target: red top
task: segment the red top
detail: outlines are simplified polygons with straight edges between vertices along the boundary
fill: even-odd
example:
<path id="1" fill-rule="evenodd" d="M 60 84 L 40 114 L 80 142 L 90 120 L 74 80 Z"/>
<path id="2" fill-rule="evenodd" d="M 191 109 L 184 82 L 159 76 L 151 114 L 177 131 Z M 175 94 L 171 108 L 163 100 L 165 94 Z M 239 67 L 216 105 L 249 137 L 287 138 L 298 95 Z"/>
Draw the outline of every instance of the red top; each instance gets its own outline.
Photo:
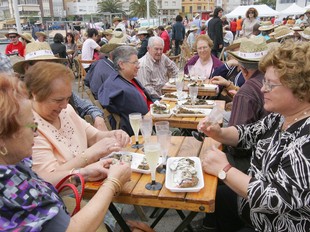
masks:
<path id="1" fill-rule="evenodd" d="M 22 43 L 22 42 L 19 41 L 15 46 L 13 43 L 11 43 L 6 46 L 5 53 L 7 55 L 11 54 L 18 53 L 20 57 L 21 56 L 24 57 L 24 54 L 25 48 Z"/>
<path id="2" fill-rule="evenodd" d="M 150 106 L 153 102 L 147 98 L 144 92 L 137 84 L 134 80 L 131 80 L 131 83 L 135 86 L 142 96 L 147 104 L 148 108 L 148 110 L 150 110 Z"/>
<path id="3" fill-rule="evenodd" d="M 164 46 L 163 53 L 166 53 L 166 50 L 167 52 L 170 48 L 170 38 L 166 30 L 164 31 L 160 34 L 160 36 L 164 41 Z"/>
<path id="4" fill-rule="evenodd" d="M 233 21 L 232 21 L 230 23 L 230 28 L 231 32 L 236 32 L 237 28 L 237 22 Z"/>

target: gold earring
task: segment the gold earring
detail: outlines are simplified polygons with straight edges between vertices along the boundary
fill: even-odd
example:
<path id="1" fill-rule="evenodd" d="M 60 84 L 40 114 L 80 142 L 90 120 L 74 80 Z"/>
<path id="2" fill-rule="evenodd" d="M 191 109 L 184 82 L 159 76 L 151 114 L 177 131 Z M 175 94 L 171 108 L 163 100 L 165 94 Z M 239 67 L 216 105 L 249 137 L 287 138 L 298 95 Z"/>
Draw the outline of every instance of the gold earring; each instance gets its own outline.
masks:
<path id="1" fill-rule="evenodd" d="M 8 153 L 8 151 L 6 147 L 5 146 L 1 146 L 0 149 L 0 153 L 2 156 L 6 156 Z"/>

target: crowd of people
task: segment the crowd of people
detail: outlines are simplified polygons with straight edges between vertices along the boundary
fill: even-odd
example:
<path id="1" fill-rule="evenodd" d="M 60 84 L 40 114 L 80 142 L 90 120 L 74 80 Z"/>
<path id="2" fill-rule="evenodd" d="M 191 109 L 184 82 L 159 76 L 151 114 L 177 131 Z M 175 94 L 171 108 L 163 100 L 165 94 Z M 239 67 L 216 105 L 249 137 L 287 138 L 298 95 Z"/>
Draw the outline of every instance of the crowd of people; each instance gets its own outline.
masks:
<path id="1" fill-rule="evenodd" d="M 0 109 L 2 113 L 0 128 L 0 203 L 1 207 L 0 230 L 47 231 L 96 230 L 103 220 L 113 196 L 121 191 L 122 186 L 130 179 L 131 169 L 126 163 L 113 164 L 111 159 L 100 159 L 115 151 L 119 151 L 128 145 L 133 132 L 129 120 L 129 114 L 139 112 L 145 116 L 150 110 L 150 104 L 161 99 L 163 86 L 172 78 L 178 77 L 180 73 L 191 75 L 194 69 L 206 82 L 219 85 L 218 95 L 211 98 L 225 100 L 227 104 L 223 125 L 207 125 L 208 116 L 199 123 L 197 130 L 223 144 L 222 151 L 214 147 L 201 156 L 203 170 L 219 178 L 214 213 L 205 216 L 201 231 L 262 231 L 309 231 L 310 225 L 310 133 L 310 63 L 310 9 L 296 19 L 286 18 L 281 21 L 277 18 L 261 19 L 256 9 L 251 6 L 244 16 L 228 20 L 221 7 L 216 7 L 210 18 L 203 20 L 198 13 L 191 21 L 177 14 L 174 24 L 130 29 L 123 18 L 115 17 L 111 28 L 101 31 L 90 27 L 84 32 L 77 30 L 67 31 L 65 35 L 56 33 L 50 46 L 46 41 L 47 36 L 40 28 L 40 22 L 36 23 L 32 33 L 19 34 L 15 29 L 9 30 L 6 35 L 11 41 L 1 55 L 0 80 Z M 105 180 L 96 195 L 77 214 L 70 218 L 63 202 L 54 187 L 65 175 L 79 173 L 88 181 Z M 82 65 L 86 72 L 85 83 L 101 106 L 112 114 L 108 122 L 103 120 L 103 112 L 87 100 L 80 98 L 72 89 L 74 58 L 91 62 Z M 141 231 L 154 231 L 146 225 L 130 221 L 131 229 Z M 185 61 L 184 68 L 170 58 L 181 54 Z M 86 114 L 92 115 L 93 126 L 83 119 Z M 21 58 L 12 64 L 9 59 L 13 54 Z M 189 58 L 181 52 L 186 48 L 189 52 Z M 120 123 L 112 116 L 119 115 Z M 106 123 L 110 124 L 112 130 L 108 131 Z"/>

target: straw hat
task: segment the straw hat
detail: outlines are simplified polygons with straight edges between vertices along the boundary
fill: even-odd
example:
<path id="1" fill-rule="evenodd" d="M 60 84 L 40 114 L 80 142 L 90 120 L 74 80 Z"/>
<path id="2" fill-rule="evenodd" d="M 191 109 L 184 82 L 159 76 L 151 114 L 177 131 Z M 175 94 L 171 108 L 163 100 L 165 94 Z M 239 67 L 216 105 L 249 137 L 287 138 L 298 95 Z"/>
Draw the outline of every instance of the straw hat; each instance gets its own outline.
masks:
<path id="1" fill-rule="evenodd" d="M 103 31 L 103 35 L 113 35 L 113 30 L 111 29 L 107 29 Z"/>
<path id="2" fill-rule="evenodd" d="M 261 58 L 265 56 L 267 54 L 268 50 L 267 44 L 265 39 L 263 38 L 265 37 L 256 37 L 247 39 L 241 41 L 239 51 L 236 52 L 228 51 L 229 55 L 230 54 L 238 60 L 242 62 L 251 63 L 259 62 Z"/>
<path id="3" fill-rule="evenodd" d="M 9 29 L 8 33 L 5 34 L 5 35 L 8 39 L 10 34 L 15 34 L 19 37 L 20 36 L 17 31 L 16 29 Z"/>
<path id="4" fill-rule="evenodd" d="M 197 12 L 194 16 L 194 18 L 199 17 L 201 15 L 198 13 Z"/>
<path id="5" fill-rule="evenodd" d="M 45 32 L 41 31 L 37 32 L 34 34 L 38 37 L 39 36 L 45 36 L 43 37 L 47 38 L 47 36 Z"/>
<path id="6" fill-rule="evenodd" d="M 30 33 L 24 33 L 19 36 L 28 42 L 35 42 L 35 41 Z"/>
<path id="7" fill-rule="evenodd" d="M 261 22 L 261 26 L 257 29 L 260 31 L 266 31 L 274 29 L 274 28 L 278 26 L 276 25 L 274 25 L 270 22 L 272 21 L 263 21 L 265 22 Z"/>
<path id="8" fill-rule="evenodd" d="M 305 14 L 308 13 L 310 13 L 310 8 L 308 8 L 305 12 Z"/>
<path id="9" fill-rule="evenodd" d="M 37 21 L 33 24 L 38 25 L 42 24 L 42 22 L 41 21 Z"/>
<path id="10" fill-rule="evenodd" d="M 240 48 L 240 43 L 245 40 L 247 40 L 247 39 L 246 37 L 243 37 L 239 38 L 233 41 L 233 43 L 225 48 L 225 51 L 232 51 L 238 48 Z"/>
<path id="11" fill-rule="evenodd" d="M 26 45 L 25 54 L 25 59 L 22 61 L 18 62 L 15 64 L 13 66 L 14 71 L 21 74 L 24 74 L 24 64 L 29 62 L 30 61 L 44 61 L 48 60 L 49 61 L 53 61 L 61 63 L 65 62 L 68 60 L 65 58 L 61 58 L 55 57 L 51 49 L 49 44 L 46 42 L 37 42 L 33 43 L 29 43 Z"/>
<path id="12" fill-rule="evenodd" d="M 121 31 L 115 31 L 114 30 L 113 35 L 110 41 L 109 42 L 109 43 L 122 44 L 126 43 L 127 36 Z"/>
<path id="13" fill-rule="evenodd" d="M 119 17 L 118 16 L 114 17 L 112 21 L 113 23 L 117 21 L 121 22 L 123 20 Z"/>
<path id="14" fill-rule="evenodd" d="M 137 35 L 141 35 L 146 34 L 144 35 L 149 34 L 146 29 L 147 28 L 140 28 L 138 31 Z"/>
<path id="15" fill-rule="evenodd" d="M 189 30 L 190 31 L 195 31 L 199 29 L 194 23 L 193 26 L 192 24 Z"/>
<path id="16" fill-rule="evenodd" d="M 308 28 L 305 28 L 305 30 L 298 33 L 300 34 L 302 38 L 309 40 L 310 40 L 310 27 L 306 27 Z"/>
<path id="17" fill-rule="evenodd" d="M 106 43 L 108 44 L 104 44 L 100 49 L 100 52 L 105 53 L 106 53 L 106 54 L 111 52 L 112 51 L 116 48 L 122 45 L 123 44 L 110 43 Z"/>
<path id="18" fill-rule="evenodd" d="M 171 25 L 167 25 L 165 28 L 165 30 L 172 29 L 172 26 Z"/>
<path id="19" fill-rule="evenodd" d="M 299 26 L 298 25 L 294 25 L 292 28 L 293 31 L 303 31 L 303 29 Z"/>
<path id="20" fill-rule="evenodd" d="M 290 30 L 288 27 L 284 27 L 280 30 L 275 31 L 274 38 L 277 39 L 285 38 L 286 37 L 293 36 L 294 32 L 295 31 Z"/>

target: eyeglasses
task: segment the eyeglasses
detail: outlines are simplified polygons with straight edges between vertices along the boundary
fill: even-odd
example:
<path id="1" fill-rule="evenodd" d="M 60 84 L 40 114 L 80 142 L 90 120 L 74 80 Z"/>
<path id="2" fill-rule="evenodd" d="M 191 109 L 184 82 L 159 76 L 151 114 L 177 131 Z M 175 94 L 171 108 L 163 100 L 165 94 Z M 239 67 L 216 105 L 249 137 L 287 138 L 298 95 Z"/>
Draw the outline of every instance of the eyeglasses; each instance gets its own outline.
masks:
<path id="1" fill-rule="evenodd" d="M 265 80 L 262 81 L 263 85 L 263 86 L 266 92 L 271 92 L 274 88 L 278 86 L 282 86 L 282 84 L 271 84 Z"/>
<path id="2" fill-rule="evenodd" d="M 130 63 L 136 65 L 136 66 L 139 65 L 140 62 L 138 61 L 133 62 L 129 61 L 126 62 Z"/>
<path id="3" fill-rule="evenodd" d="M 18 36 L 9 36 L 10 39 L 16 38 Z"/>
<path id="4" fill-rule="evenodd" d="M 38 123 L 36 122 L 32 124 L 26 124 L 25 127 L 27 128 L 31 128 L 34 133 L 36 133 L 38 129 Z"/>
<path id="5" fill-rule="evenodd" d="M 208 46 L 204 46 L 202 47 L 197 47 L 197 49 L 198 51 L 210 49 L 209 48 Z"/>

